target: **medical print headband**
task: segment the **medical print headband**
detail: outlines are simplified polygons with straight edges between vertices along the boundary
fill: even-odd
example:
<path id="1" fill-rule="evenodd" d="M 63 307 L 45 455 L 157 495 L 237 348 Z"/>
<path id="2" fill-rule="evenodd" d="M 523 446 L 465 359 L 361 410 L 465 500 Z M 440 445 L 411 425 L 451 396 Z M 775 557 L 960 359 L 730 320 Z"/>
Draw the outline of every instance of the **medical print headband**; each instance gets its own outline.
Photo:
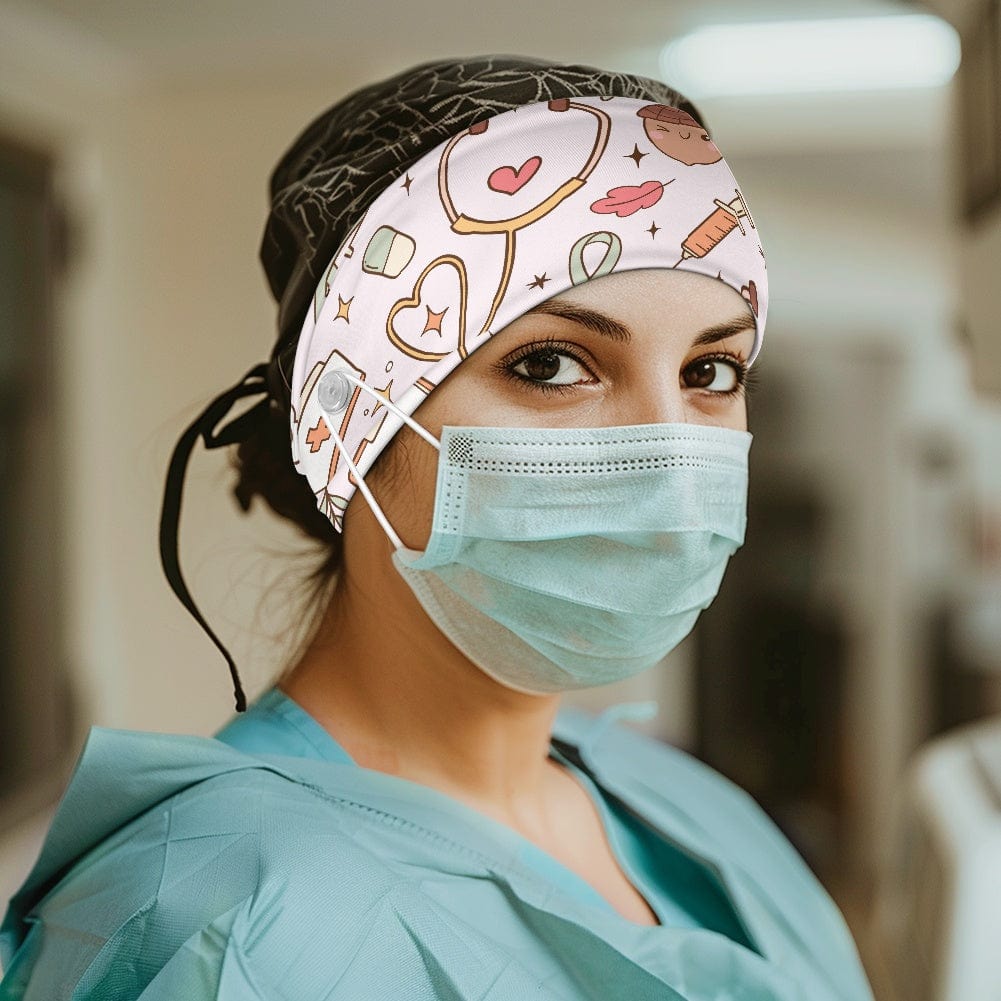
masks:
<path id="1" fill-rule="evenodd" d="M 308 480 L 320 510 L 341 531 L 345 509 L 357 486 L 351 465 L 363 476 L 403 423 L 396 410 L 409 415 L 466 358 L 493 335 L 540 302 L 590 280 L 616 272 L 648 268 L 678 268 L 722 280 L 746 299 L 756 330 L 751 362 L 760 348 L 768 306 L 765 262 L 756 226 L 731 171 L 704 129 L 687 113 L 673 106 L 620 97 L 577 97 L 526 105 L 472 124 L 421 158 L 377 198 L 354 226 L 321 277 L 300 334 L 291 381 L 291 440 L 294 465 Z M 342 441 L 352 461 L 344 462 L 337 441 Z M 344 372 L 348 378 L 330 381 L 330 371 Z"/>

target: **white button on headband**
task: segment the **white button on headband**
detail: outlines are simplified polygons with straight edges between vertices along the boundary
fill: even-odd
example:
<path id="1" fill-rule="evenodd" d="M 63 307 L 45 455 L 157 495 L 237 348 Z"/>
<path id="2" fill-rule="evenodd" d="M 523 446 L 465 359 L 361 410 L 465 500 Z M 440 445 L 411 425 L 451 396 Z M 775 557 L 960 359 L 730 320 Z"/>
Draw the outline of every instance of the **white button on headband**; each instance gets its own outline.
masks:
<path id="1" fill-rule="evenodd" d="M 327 415 L 331 417 L 345 410 L 352 394 L 352 384 L 344 374 L 336 370 L 329 370 L 320 377 L 317 388 L 317 394 L 320 406 Z"/>

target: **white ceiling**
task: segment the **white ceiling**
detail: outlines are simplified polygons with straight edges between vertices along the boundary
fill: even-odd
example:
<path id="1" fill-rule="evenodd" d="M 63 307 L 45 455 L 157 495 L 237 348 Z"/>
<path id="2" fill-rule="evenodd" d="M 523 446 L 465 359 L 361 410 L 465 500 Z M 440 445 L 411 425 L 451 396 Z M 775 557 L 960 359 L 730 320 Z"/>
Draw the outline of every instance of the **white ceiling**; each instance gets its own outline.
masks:
<path id="1" fill-rule="evenodd" d="M 753 6 L 733 0 L 699 0 L 695 2 L 578 0 L 545 4 L 535 0 L 363 0 L 352 4 L 327 0 L 169 0 L 0 0 L 0 36 L 19 39 L 17 52 L 36 44 L 60 48 L 60 64 L 75 63 L 82 79 L 101 77 L 109 87 L 196 86 L 213 76 L 238 84 L 240 79 L 328 74 L 332 81 L 369 82 L 426 59 L 497 52 L 517 53 L 659 76 L 658 54 L 665 41 L 697 25 L 712 22 L 833 17 L 927 9 L 926 5 L 897 0 L 766 0 Z M 766 155 L 784 151 L 940 149 L 942 131 L 928 122 L 944 122 L 949 94 L 940 89 L 862 94 L 696 100 L 713 131 L 726 136 L 728 154 Z M 966 0 L 931 0 L 938 9 Z"/>
<path id="2" fill-rule="evenodd" d="M 0 5 L 0 11 L 60 21 L 99 48 L 127 62 L 144 74 L 259 66 L 296 58 L 307 62 L 326 60 L 365 78 L 427 58 L 489 52 L 513 52 L 594 63 L 641 72 L 656 73 L 656 52 L 670 37 L 694 25 L 721 21 L 840 16 L 901 10 L 909 4 L 888 0 L 769 0 L 752 5 L 736 0 L 700 0 L 694 2 L 579 0 L 546 4 L 535 0 L 362 0 L 352 3 L 323 0 L 233 0 L 11 0 Z"/>

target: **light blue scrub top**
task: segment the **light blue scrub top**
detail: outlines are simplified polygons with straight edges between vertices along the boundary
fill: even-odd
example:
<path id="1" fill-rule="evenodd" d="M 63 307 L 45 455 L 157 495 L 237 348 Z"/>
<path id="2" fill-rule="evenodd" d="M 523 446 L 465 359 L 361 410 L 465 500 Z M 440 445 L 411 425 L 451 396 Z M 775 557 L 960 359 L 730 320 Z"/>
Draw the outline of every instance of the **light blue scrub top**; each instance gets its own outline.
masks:
<path id="1" fill-rule="evenodd" d="M 551 753 L 574 771 L 599 807 L 618 859 L 664 923 L 649 927 L 625 919 L 582 879 L 509 827 L 432 788 L 355 764 L 321 727 L 289 699 L 272 691 L 214 738 L 93 729 L 33 870 L 11 902 L 0 930 L 1 1001 L 549 1001 L 873 1001 L 854 943 L 837 908 L 788 841 L 750 796 L 690 755 L 614 722 L 626 705 L 596 716 L 563 705 L 554 720 Z"/>
<path id="2" fill-rule="evenodd" d="M 740 922 L 716 881 L 699 865 L 659 837 L 622 804 L 602 793 L 585 773 L 553 746 L 550 754 L 572 771 L 594 801 L 615 855 L 632 884 L 640 891 L 663 925 L 691 928 L 711 928 L 751 948 Z M 309 713 L 277 688 L 271 689 L 215 735 L 218 739 L 249 754 L 269 754 L 301 757 L 352 765 L 356 764 L 343 747 Z M 583 878 L 526 839 L 520 853 L 521 861 L 585 904 L 619 912 Z"/>

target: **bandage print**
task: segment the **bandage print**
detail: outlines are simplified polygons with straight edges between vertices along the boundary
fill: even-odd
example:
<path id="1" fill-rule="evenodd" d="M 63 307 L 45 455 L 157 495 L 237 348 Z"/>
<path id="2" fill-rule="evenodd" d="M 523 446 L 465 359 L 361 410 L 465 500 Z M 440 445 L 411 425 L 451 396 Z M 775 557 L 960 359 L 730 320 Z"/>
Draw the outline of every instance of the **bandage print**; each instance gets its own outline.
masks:
<path id="1" fill-rule="evenodd" d="M 354 247 L 353 242 L 365 218 L 364 213 L 349 233 L 341 247 L 334 256 L 317 285 L 314 295 L 313 304 L 313 314 L 314 324 L 318 320 L 323 306 L 331 291 L 337 275 L 339 260 L 352 258 L 354 254 Z"/>
<path id="2" fill-rule="evenodd" d="M 337 258 L 335 257 L 328 266 L 316 288 L 313 304 L 314 322 L 318 319 L 322 307 L 330 293 L 331 289 L 331 285 L 337 270 Z"/>

